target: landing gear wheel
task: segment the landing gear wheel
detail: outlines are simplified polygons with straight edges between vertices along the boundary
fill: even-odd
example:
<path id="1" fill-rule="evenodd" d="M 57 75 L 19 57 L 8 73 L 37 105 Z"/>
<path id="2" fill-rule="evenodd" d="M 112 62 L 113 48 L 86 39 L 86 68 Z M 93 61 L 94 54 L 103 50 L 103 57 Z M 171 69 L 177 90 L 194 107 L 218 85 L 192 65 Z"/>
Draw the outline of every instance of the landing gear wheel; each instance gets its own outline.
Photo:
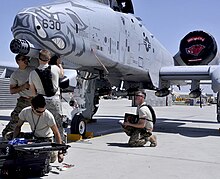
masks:
<path id="1" fill-rule="evenodd" d="M 86 130 L 86 124 L 84 120 L 81 120 L 79 123 L 78 127 L 79 129 L 79 134 L 83 136 L 84 134 L 85 136 Z"/>
<path id="2" fill-rule="evenodd" d="M 81 113 L 77 113 L 77 115 L 76 113 L 72 119 L 71 124 L 71 134 L 79 134 L 83 136 L 85 135 L 86 131 L 86 123 L 82 114 Z"/>

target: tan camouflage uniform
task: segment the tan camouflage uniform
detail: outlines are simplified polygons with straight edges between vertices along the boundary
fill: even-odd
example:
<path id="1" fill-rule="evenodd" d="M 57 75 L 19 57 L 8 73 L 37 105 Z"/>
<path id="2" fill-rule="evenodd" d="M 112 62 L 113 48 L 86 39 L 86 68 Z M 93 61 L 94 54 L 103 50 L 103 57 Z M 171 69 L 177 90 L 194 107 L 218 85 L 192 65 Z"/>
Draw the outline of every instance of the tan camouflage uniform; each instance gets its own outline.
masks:
<path id="1" fill-rule="evenodd" d="M 2 136 L 6 136 L 4 135 L 9 132 L 13 132 L 16 126 L 19 119 L 19 117 L 18 116 L 22 109 L 31 105 L 31 98 L 20 97 L 17 99 L 17 103 L 15 108 L 11 114 L 11 119 L 2 132 Z"/>
<path id="2" fill-rule="evenodd" d="M 137 147 L 144 146 L 147 142 L 146 138 L 141 134 L 141 130 L 139 129 L 134 129 L 134 131 L 132 133 L 128 142 L 129 145 L 133 147 Z"/>
<path id="3" fill-rule="evenodd" d="M 19 119 L 18 116 L 22 109 L 23 109 L 26 107 L 31 105 L 31 101 L 32 97 L 31 98 L 31 93 L 30 89 L 24 89 L 16 93 L 20 96 L 17 100 L 17 103 L 15 108 L 11 114 L 11 118 L 9 122 L 3 130 L 2 133 L 3 138 L 6 139 L 5 136 L 8 133 L 13 132 Z M 25 69 L 20 69 L 20 67 L 13 72 L 10 77 L 10 89 L 11 87 L 11 86 L 20 87 L 26 83 L 27 83 L 29 76 L 30 72 L 34 70 L 35 68 L 36 67 L 26 65 Z M 22 55 L 17 55 L 16 58 L 17 63 L 21 63 L 19 59 L 24 58 Z M 28 62 L 27 60 L 26 63 Z"/>

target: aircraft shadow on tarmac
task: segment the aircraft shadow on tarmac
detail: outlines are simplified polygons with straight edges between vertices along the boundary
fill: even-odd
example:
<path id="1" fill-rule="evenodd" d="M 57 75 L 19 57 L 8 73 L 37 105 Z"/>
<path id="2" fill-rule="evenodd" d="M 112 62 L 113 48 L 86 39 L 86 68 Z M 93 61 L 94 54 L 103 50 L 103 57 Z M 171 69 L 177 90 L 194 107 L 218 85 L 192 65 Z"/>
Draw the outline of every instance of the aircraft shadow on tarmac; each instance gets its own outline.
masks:
<path id="1" fill-rule="evenodd" d="M 216 122 L 201 121 L 195 120 L 187 120 L 175 119 L 161 118 L 157 118 L 157 122 L 155 126 L 154 132 L 163 133 L 170 133 L 179 134 L 188 137 L 199 137 L 216 136 L 220 136 L 220 133 L 218 129 L 208 128 L 195 127 L 183 126 L 184 125 L 188 122 L 199 123 L 216 124 Z M 129 143 L 107 143 L 108 146 L 111 146 L 128 148 L 131 147 L 127 144 Z"/>
<path id="2" fill-rule="evenodd" d="M 169 133 L 173 133 L 175 134 L 179 133 L 181 135 L 189 137 L 197 137 L 216 136 L 220 136 L 219 130 L 217 127 L 216 129 L 212 128 L 202 128 L 199 124 L 203 123 L 204 124 L 217 124 L 216 122 L 208 121 L 190 120 L 173 119 L 163 118 L 157 118 L 157 122 L 154 129 L 155 132 Z M 198 127 L 197 126 L 193 127 L 187 126 L 183 126 L 188 123 L 198 123 Z"/>
<path id="3" fill-rule="evenodd" d="M 210 125 L 217 125 L 218 123 L 213 121 L 195 120 L 191 119 L 187 120 L 181 119 L 158 118 L 154 129 L 154 132 L 169 133 L 179 134 L 184 136 L 191 137 L 197 137 L 216 136 L 220 136 L 220 132 L 219 132 L 218 128 L 207 128 L 209 127 L 204 128 L 200 125 L 199 124 L 207 124 L 207 126 Z M 108 115 L 108 116 L 101 115 L 96 115 L 96 117 L 100 118 L 97 120 L 106 120 L 112 123 L 114 120 L 115 122 L 117 121 L 124 118 L 124 116 L 119 116 L 121 115 L 115 116 L 117 115 L 113 116 Z M 197 125 L 193 125 L 196 127 L 192 127 L 188 125 L 185 124 L 190 123 L 198 124 L 198 126 L 197 128 Z M 117 131 L 119 132 L 123 131 L 121 130 Z M 117 146 L 120 145 L 120 144 L 116 144 Z M 123 146 L 126 144 L 121 144 Z M 114 133 L 116 132 L 115 130 Z"/>
<path id="4" fill-rule="evenodd" d="M 0 116 L 0 120 L 10 120 L 12 118 L 9 116 Z"/>
<path id="5" fill-rule="evenodd" d="M 217 124 L 218 123 L 213 121 L 195 120 L 190 120 L 192 119 L 187 120 L 181 119 L 157 118 L 157 121 L 154 130 L 154 132 L 169 133 L 179 134 L 184 136 L 191 137 L 197 137 L 216 136 L 220 136 L 220 132 L 219 132 L 218 128 L 211 128 L 205 127 L 207 128 L 202 128 L 201 125 L 199 127 L 199 124 L 206 124 L 208 125 L 213 124 Z M 99 122 L 97 124 L 102 121 L 107 124 L 107 123 L 111 123 L 112 125 L 108 126 L 111 128 L 115 128 L 115 130 L 110 130 L 106 133 L 103 134 L 103 135 L 111 133 L 121 132 L 123 131 L 119 124 L 118 125 L 118 121 L 124 118 L 124 116 L 118 115 L 95 115 L 94 118 L 97 118 Z M 198 128 L 197 126 L 193 127 L 187 126 L 183 126 L 188 123 L 193 123 L 198 124 Z M 0 120 L 10 120 L 10 116 L 0 116 Z M 121 143 L 123 144 L 115 144 L 118 145 L 116 146 L 121 145 L 121 147 L 127 147 L 126 144 Z"/>

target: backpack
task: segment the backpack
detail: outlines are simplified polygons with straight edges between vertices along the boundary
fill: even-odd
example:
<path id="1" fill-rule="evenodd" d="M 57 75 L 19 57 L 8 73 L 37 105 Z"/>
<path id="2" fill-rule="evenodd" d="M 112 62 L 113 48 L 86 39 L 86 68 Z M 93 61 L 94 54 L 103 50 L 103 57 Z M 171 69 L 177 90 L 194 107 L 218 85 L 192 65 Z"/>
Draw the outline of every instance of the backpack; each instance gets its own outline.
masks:
<path id="1" fill-rule="evenodd" d="M 156 114 L 152 106 L 151 105 L 143 104 L 145 105 L 141 105 L 140 108 L 144 106 L 147 106 L 149 109 L 151 113 L 153 121 L 152 121 L 154 125 L 156 122 Z"/>
<path id="2" fill-rule="evenodd" d="M 51 66 L 46 67 L 48 68 L 42 69 L 37 69 L 39 68 L 35 69 L 35 70 L 39 76 L 41 80 L 45 93 L 46 96 L 49 97 L 54 96 L 56 93 L 58 89 L 59 88 L 54 88 L 52 80 Z"/>

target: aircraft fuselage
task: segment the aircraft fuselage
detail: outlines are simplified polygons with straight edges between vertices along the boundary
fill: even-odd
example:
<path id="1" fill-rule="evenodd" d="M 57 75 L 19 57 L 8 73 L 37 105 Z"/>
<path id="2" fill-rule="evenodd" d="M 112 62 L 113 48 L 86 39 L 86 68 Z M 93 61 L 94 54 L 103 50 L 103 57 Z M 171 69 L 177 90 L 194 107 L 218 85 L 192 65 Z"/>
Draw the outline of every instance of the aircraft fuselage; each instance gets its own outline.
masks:
<path id="1" fill-rule="evenodd" d="M 150 84 L 156 87 L 159 85 L 159 71 L 162 66 L 174 66 L 173 57 L 141 23 L 134 15 L 115 11 L 109 6 L 95 1 L 81 0 L 73 0 L 69 1 L 52 3 L 48 5 L 25 9 L 18 13 L 15 19 L 12 31 L 16 39 L 25 39 L 37 49 L 47 48 L 53 53 L 59 54 L 63 56 L 64 67 L 96 73 L 103 70 L 111 79 L 120 80 L 142 83 L 142 87 L 148 87 L 143 84 Z"/>

